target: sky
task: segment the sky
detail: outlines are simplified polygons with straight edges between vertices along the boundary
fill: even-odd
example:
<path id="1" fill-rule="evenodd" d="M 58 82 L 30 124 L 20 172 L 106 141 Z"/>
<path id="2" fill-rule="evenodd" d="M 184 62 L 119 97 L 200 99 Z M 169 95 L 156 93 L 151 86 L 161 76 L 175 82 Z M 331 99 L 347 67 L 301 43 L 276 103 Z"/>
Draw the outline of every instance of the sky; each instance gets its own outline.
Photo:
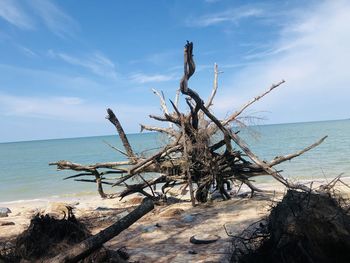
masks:
<path id="1" fill-rule="evenodd" d="M 222 118 L 282 79 L 287 82 L 255 104 L 245 115 L 258 117 L 260 124 L 300 122 L 349 118 L 350 90 L 350 1 L 281 1 L 234 1 L 214 0 L 178 1 L 106 1 L 0 0 L 0 142 L 104 135 L 115 134 L 114 128 L 105 118 L 107 107 L 112 108 L 122 123 L 127 133 L 139 132 L 139 124 L 157 124 L 147 116 L 161 113 L 158 99 L 152 92 L 152 88 L 163 91 L 167 100 L 174 99 L 183 71 L 183 48 L 186 40 L 193 41 L 197 71 L 188 84 L 205 99 L 210 95 L 213 84 L 213 67 L 216 62 L 220 71 L 219 88 L 213 108 L 214 113 Z"/>

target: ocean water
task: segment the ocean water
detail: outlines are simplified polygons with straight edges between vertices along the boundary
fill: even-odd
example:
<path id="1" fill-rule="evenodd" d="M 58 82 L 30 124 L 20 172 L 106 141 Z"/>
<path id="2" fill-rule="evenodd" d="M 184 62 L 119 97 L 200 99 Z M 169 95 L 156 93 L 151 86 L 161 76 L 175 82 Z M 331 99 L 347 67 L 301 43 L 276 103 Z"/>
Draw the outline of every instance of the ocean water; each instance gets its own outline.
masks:
<path id="1" fill-rule="evenodd" d="M 96 187 L 94 183 L 83 183 L 70 180 L 62 180 L 65 176 L 75 174 L 69 171 L 56 171 L 55 166 L 49 166 L 48 163 L 60 160 L 68 160 L 79 163 L 86 164 L 99 162 L 116 161 L 124 160 L 123 156 L 108 146 L 106 142 L 122 149 L 121 141 L 117 135 L 109 136 L 49 140 L 7 143 L 0 143 L 0 202 L 30 199 L 43 199 L 56 196 L 64 197 L 96 194 Z M 271 160 L 276 156 L 283 155 L 297 151 L 313 143 L 323 136 L 328 135 L 327 139 L 321 145 L 299 157 L 278 166 L 278 170 L 283 170 L 282 174 L 292 180 L 307 179 L 330 178 L 342 173 L 346 176 L 350 176 L 350 120 L 330 121 L 252 126 L 241 131 L 239 135 L 245 139 L 253 151 L 261 158 L 265 160 Z M 150 152 L 144 150 L 158 148 L 165 143 L 165 139 L 155 133 L 133 134 L 127 136 L 136 152 L 146 155 Z M 114 192 L 118 190 L 104 185 L 106 192 Z M 272 179 L 267 176 L 258 180 L 263 183 Z"/>

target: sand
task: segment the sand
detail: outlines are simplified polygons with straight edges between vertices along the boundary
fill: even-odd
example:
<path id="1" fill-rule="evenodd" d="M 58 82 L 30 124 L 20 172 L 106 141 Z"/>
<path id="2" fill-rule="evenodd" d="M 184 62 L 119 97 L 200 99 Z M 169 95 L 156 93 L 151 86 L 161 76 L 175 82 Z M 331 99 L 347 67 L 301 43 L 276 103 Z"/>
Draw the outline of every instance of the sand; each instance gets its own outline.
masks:
<path id="1" fill-rule="evenodd" d="M 230 252 L 230 239 L 225 230 L 231 235 L 237 235 L 246 227 L 267 215 L 272 205 L 282 198 L 284 189 L 278 184 L 260 184 L 260 188 L 278 191 L 277 192 L 262 196 L 248 197 L 235 197 L 227 201 L 215 200 L 205 204 L 201 204 L 193 208 L 188 200 L 168 205 L 157 205 L 153 211 L 149 213 L 119 235 L 105 244 L 108 248 L 115 249 L 126 247 L 130 256 L 130 261 L 153 262 L 227 262 Z M 101 199 L 98 195 L 71 199 L 54 198 L 46 200 L 33 200 L 29 201 L 0 203 L 0 207 L 7 207 L 13 212 L 7 217 L 0 218 L 0 245 L 14 240 L 16 236 L 27 228 L 32 217 L 38 213 L 50 213 L 60 217 L 64 215 L 63 211 L 66 204 L 73 206 L 75 215 L 88 226 L 89 230 L 94 234 L 121 218 L 131 211 L 141 202 L 142 198 L 134 195 L 125 200 L 111 199 Z M 190 243 L 190 237 L 194 235 L 202 235 L 209 234 L 219 236 L 219 240 L 211 244 L 204 244 L 198 245 Z M 348 197 L 350 193 L 349 188 L 339 185 L 339 190 Z M 317 180 L 312 186 L 327 183 L 323 180 Z M 5 225 L 1 226 L 1 222 L 13 222 L 15 225 Z M 350 179 L 345 177 L 344 182 L 350 183 Z"/>

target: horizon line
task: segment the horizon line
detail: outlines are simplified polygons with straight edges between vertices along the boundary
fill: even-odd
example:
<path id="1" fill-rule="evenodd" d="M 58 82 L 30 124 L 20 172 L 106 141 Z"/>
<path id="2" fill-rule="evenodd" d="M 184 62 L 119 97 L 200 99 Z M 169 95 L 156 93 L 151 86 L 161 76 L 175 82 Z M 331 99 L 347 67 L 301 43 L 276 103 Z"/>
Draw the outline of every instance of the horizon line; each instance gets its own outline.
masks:
<path id="1" fill-rule="evenodd" d="M 38 141 L 62 140 L 69 139 L 93 138 L 96 137 L 114 136 L 115 135 L 120 136 L 116 133 L 114 134 L 94 135 L 89 136 L 75 137 L 63 137 L 36 139 L 28 140 L 8 141 L 0 141 L 0 144 L 17 143 L 33 142 Z M 256 124 L 252 124 L 246 126 L 248 127 L 263 126 L 276 125 L 297 124 L 307 123 L 320 122 L 337 121 L 341 121 L 350 120 L 350 118 L 342 118 L 344 119 L 319 120 L 307 121 L 287 122 L 276 123 Z M 126 135 L 130 135 L 147 134 L 158 133 L 156 132 L 132 132 L 130 133 L 126 133 Z"/>

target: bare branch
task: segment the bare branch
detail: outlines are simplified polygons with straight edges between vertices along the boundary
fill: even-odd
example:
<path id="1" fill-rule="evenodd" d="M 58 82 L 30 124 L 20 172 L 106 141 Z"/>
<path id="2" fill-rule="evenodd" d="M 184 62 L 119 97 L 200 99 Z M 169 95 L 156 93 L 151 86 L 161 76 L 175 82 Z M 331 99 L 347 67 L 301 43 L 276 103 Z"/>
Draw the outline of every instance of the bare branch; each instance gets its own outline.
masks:
<path id="1" fill-rule="evenodd" d="M 213 100 L 216 94 L 218 87 L 218 74 L 223 73 L 222 70 L 220 73 L 218 70 L 218 66 L 215 62 L 214 67 L 214 78 L 213 89 L 211 94 L 206 104 L 205 105 L 206 108 L 210 108 L 213 104 Z"/>
<path id="2" fill-rule="evenodd" d="M 135 156 L 132 149 L 130 144 L 124 131 L 119 121 L 116 116 L 112 110 L 108 108 L 107 110 L 108 116 L 106 117 L 116 128 L 118 132 L 119 136 L 122 141 L 124 147 L 130 159 L 131 158 L 135 158 Z"/>
<path id="3" fill-rule="evenodd" d="M 103 142 L 110 147 L 115 150 L 127 157 L 129 157 L 128 154 L 127 154 L 123 151 L 116 147 L 110 144 L 106 141 L 104 140 Z"/>
<path id="4" fill-rule="evenodd" d="M 169 112 L 167 108 L 163 92 L 161 93 L 159 93 L 156 89 L 152 89 L 153 93 L 157 96 L 159 97 L 160 101 L 160 103 L 163 113 L 168 114 L 169 114 Z"/>
<path id="5" fill-rule="evenodd" d="M 273 90 L 281 85 L 286 81 L 282 80 L 276 84 L 274 84 L 266 91 L 260 95 L 255 97 L 242 106 L 239 110 L 236 111 L 221 123 L 225 126 L 230 122 L 232 121 L 237 117 L 247 108 L 255 102 L 257 101 L 269 93 Z"/>
<path id="6" fill-rule="evenodd" d="M 175 137 L 177 135 L 176 131 L 170 128 L 164 128 L 153 126 L 149 126 L 141 124 L 140 123 L 141 131 L 142 132 L 144 131 L 142 130 L 153 131 L 159 132 L 161 133 L 165 133 L 171 136 Z"/>
<path id="7" fill-rule="evenodd" d="M 281 163 L 287 160 L 290 160 L 301 155 L 306 152 L 314 148 L 322 143 L 328 136 L 325 136 L 319 140 L 311 145 L 295 153 L 283 156 L 276 157 L 275 159 L 268 163 L 268 166 L 272 167 L 273 166 Z"/>
<path id="8" fill-rule="evenodd" d="M 58 170 L 65 170 L 86 171 L 90 171 L 88 172 L 94 171 L 99 168 L 107 168 L 121 170 L 127 170 L 124 168 L 118 166 L 130 165 L 134 163 L 130 161 L 113 162 L 99 163 L 88 165 L 82 165 L 77 163 L 73 163 L 69 161 L 62 160 L 57 162 L 51 163 L 48 164 L 51 165 L 56 165 Z"/>

